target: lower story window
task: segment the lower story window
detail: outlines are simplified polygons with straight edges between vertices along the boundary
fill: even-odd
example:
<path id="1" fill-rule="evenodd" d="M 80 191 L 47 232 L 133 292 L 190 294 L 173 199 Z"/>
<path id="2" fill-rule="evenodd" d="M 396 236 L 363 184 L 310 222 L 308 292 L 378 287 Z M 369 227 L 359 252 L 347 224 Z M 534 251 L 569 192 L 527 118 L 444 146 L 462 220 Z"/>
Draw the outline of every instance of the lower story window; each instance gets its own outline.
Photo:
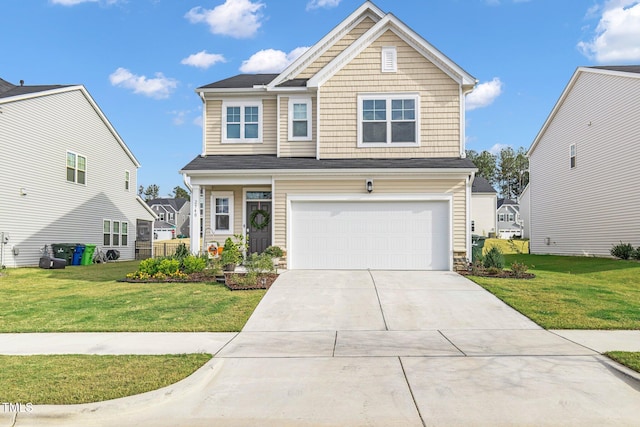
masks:
<path id="1" fill-rule="evenodd" d="M 223 193 L 218 193 L 212 196 L 212 219 L 214 232 L 225 234 L 233 234 L 233 192 L 221 192 Z"/>
<path id="2" fill-rule="evenodd" d="M 103 246 L 128 246 L 128 222 L 120 221 L 107 220 L 103 220 Z"/>
<path id="3" fill-rule="evenodd" d="M 103 245 L 106 246 L 111 246 L 111 221 L 109 220 L 104 220 L 103 223 Z"/>

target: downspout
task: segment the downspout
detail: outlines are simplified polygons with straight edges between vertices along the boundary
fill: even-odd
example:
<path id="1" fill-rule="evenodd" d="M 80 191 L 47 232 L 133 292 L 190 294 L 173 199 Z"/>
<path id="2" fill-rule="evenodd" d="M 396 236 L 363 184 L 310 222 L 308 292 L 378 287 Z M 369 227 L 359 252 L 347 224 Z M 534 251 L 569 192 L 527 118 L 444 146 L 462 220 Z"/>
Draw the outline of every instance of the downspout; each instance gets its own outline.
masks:
<path id="1" fill-rule="evenodd" d="M 467 215 L 466 228 L 466 246 L 467 258 L 471 261 L 472 253 L 472 249 L 471 226 L 471 205 L 472 185 L 475 178 L 475 171 L 469 175 L 467 180 L 466 197 L 466 211 Z"/>

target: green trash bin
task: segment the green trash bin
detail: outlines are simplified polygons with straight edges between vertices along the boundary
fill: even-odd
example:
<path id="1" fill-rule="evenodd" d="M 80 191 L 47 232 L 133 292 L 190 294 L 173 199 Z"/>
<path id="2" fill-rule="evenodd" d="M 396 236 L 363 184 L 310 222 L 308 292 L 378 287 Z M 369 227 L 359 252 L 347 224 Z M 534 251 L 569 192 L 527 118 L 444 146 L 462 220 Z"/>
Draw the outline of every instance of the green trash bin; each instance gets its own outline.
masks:
<path id="1" fill-rule="evenodd" d="M 72 265 L 73 257 L 76 246 L 76 244 L 60 243 L 55 243 L 51 245 L 54 257 L 57 258 L 65 259 L 67 263 L 67 267 Z"/>
<path id="2" fill-rule="evenodd" d="M 472 262 L 482 259 L 483 249 L 485 243 L 486 237 L 477 235 L 472 235 Z"/>
<path id="3" fill-rule="evenodd" d="M 85 247 L 84 253 L 83 253 L 81 261 L 81 265 L 91 265 L 93 262 L 93 256 L 95 251 L 96 245 L 92 244 L 86 244 Z"/>

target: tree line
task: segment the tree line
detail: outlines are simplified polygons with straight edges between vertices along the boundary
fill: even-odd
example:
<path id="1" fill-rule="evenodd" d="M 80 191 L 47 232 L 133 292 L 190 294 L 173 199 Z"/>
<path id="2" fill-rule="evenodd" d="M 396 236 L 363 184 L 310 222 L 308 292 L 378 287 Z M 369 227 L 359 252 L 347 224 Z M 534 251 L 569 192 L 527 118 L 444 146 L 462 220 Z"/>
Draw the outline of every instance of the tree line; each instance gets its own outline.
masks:
<path id="1" fill-rule="evenodd" d="M 151 184 L 145 188 L 143 185 L 140 185 L 138 189 L 138 195 L 146 202 L 155 199 L 159 198 L 160 191 L 159 186 L 155 184 Z M 190 193 L 186 190 L 179 186 L 175 186 L 170 196 L 170 197 L 175 198 L 184 198 L 190 201 Z"/>
<path id="2" fill-rule="evenodd" d="M 477 175 L 481 176 L 488 180 L 498 191 L 503 198 L 514 199 L 518 198 L 529 182 L 529 164 L 525 149 L 520 147 L 517 151 L 510 147 L 505 147 L 496 155 L 485 150 L 479 153 L 473 150 L 467 150 L 466 155 L 475 165 L 478 169 Z"/>

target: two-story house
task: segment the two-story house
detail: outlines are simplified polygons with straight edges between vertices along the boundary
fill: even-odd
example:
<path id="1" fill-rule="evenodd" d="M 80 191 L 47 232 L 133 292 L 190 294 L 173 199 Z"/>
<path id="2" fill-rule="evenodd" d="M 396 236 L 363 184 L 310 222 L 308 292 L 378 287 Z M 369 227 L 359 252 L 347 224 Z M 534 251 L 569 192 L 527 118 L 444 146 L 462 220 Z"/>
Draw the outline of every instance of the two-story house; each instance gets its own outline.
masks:
<path id="1" fill-rule="evenodd" d="M 612 245 L 622 242 L 630 243 L 635 247 L 640 246 L 640 193 L 636 179 L 640 162 L 640 65 L 578 67 L 573 74 L 528 151 L 530 175 L 530 183 L 525 193 L 528 219 L 530 223 L 530 251 L 537 254 L 590 255 L 609 256 Z"/>
<path id="2" fill-rule="evenodd" d="M 158 219 L 154 224 L 154 231 L 157 235 L 156 240 L 165 240 L 177 237 L 189 237 L 190 229 L 189 219 L 190 217 L 190 205 L 189 200 L 182 198 L 158 198 L 147 201 L 147 205 L 156 213 Z"/>
<path id="3" fill-rule="evenodd" d="M 42 247 L 56 243 L 72 243 L 95 244 L 104 250 L 113 249 L 120 251 L 120 259 L 134 259 L 135 251 L 134 241 L 138 239 L 149 239 L 155 214 L 136 194 L 138 161 L 99 108 L 83 85 L 14 85 L 0 78 L 0 230 L 0 264 L 10 267 L 38 265 Z"/>
<path id="4" fill-rule="evenodd" d="M 520 207 L 518 202 L 510 199 L 502 198 L 497 200 L 496 219 L 497 217 L 497 228 L 498 232 L 497 237 L 503 239 L 510 239 L 515 237 L 519 238 L 523 236 L 523 230 L 524 224 L 520 216 Z"/>
<path id="5" fill-rule="evenodd" d="M 464 157 L 465 95 L 473 90 L 477 80 L 393 15 L 386 14 L 368 0 L 280 74 L 237 75 L 196 89 L 204 105 L 204 139 L 201 153 L 180 171 L 192 188 L 191 250 L 201 252 L 211 240 L 221 243 L 233 233 L 247 233 L 251 253 L 273 244 L 286 249 L 288 269 L 399 269 L 452 270 L 455 258 L 470 258 L 470 195 L 475 166 Z M 204 239 L 193 238 L 201 235 L 201 214 Z"/>

